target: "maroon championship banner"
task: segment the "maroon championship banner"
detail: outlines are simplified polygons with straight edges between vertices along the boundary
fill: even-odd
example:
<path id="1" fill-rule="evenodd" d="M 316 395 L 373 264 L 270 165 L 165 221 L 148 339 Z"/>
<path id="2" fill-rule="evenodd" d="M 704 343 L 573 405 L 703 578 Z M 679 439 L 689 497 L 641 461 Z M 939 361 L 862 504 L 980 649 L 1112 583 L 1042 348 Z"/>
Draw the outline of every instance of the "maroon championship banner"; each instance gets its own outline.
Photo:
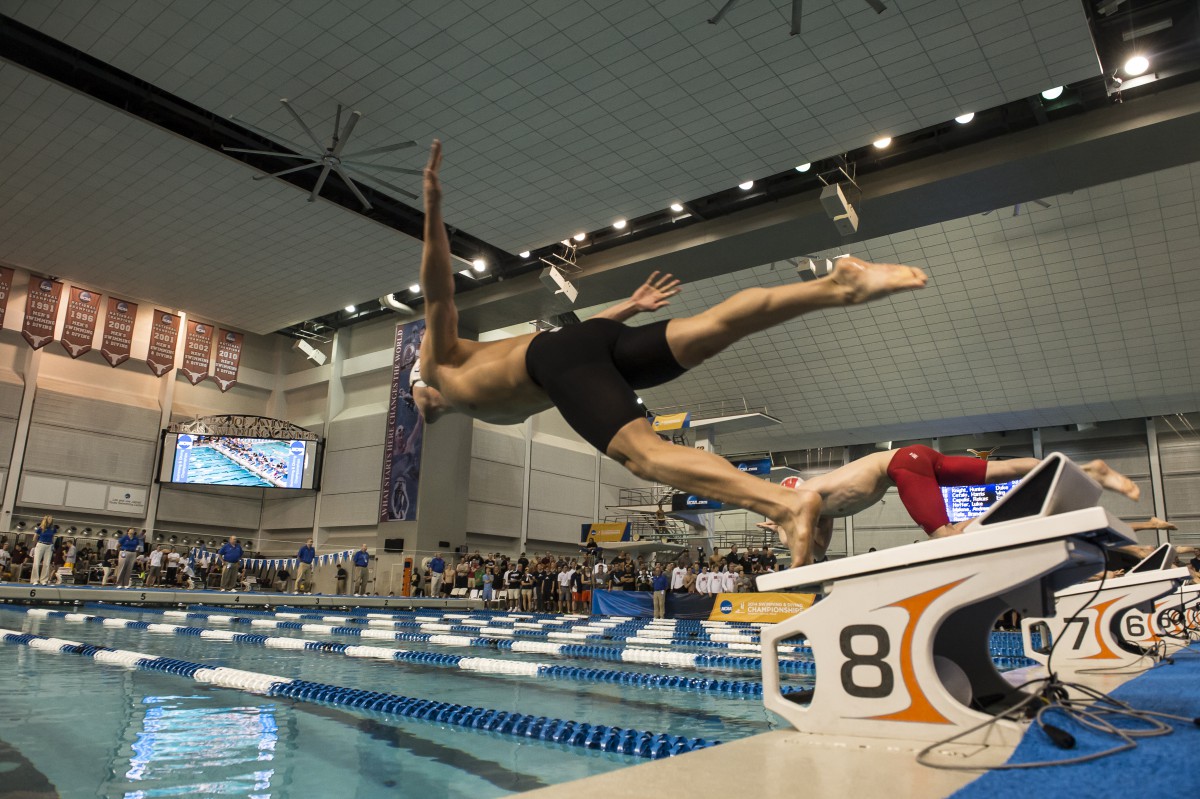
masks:
<path id="1" fill-rule="evenodd" d="M 136 321 L 138 305 L 115 297 L 110 297 L 108 304 L 102 341 L 101 355 L 113 368 L 130 358 L 134 325 Z"/>
<path id="2" fill-rule="evenodd" d="M 222 392 L 226 392 L 236 384 L 240 365 L 241 350 L 243 341 L 243 334 L 222 329 L 219 333 L 217 341 L 216 358 L 212 378 L 218 385 Z"/>
<path id="3" fill-rule="evenodd" d="M 211 348 L 213 329 L 211 325 L 196 321 L 188 320 L 184 346 L 183 364 L 181 368 L 184 375 L 193 386 L 207 378 L 210 365 Z"/>
<path id="4" fill-rule="evenodd" d="M 60 282 L 31 275 L 29 283 L 25 312 L 22 328 L 22 336 L 33 349 L 39 349 L 54 340 L 56 332 L 58 308 L 63 286 Z"/>
<path id="5" fill-rule="evenodd" d="M 151 329 L 150 338 L 146 363 L 156 377 L 161 377 L 174 368 L 176 347 L 180 324 L 180 316 L 155 308 Z"/>
<path id="6" fill-rule="evenodd" d="M 94 337 L 100 302 L 100 295 L 95 292 L 77 287 L 71 287 L 63 330 L 60 342 L 72 359 L 77 358 L 91 350 Z"/>
<path id="7" fill-rule="evenodd" d="M 0 328 L 3 328 L 3 322 L 13 282 L 14 272 L 12 268 L 0 266 Z"/>
<path id="8" fill-rule="evenodd" d="M 417 501 L 423 443 L 424 423 L 416 410 L 411 397 L 410 378 L 418 357 L 425 332 L 425 320 L 397 325 L 393 359 L 393 370 L 385 437 L 385 445 L 379 513 L 379 521 L 411 521 L 417 519 Z"/>

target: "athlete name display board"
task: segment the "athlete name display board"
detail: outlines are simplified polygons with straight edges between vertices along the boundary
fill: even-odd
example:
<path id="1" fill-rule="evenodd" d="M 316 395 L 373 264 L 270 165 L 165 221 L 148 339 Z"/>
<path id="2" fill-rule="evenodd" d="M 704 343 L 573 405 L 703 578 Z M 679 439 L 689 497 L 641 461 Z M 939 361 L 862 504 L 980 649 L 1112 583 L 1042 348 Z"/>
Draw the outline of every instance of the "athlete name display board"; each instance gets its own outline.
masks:
<path id="1" fill-rule="evenodd" d="M 155 308 L 152 324 L 146 364 L 156 377 L 161 377 L 173 369 L 175 364 L 175 353 L 180 325 L 180 316 Z"/>
<path id="2" fill-rule="evenodd" d="M 991 484 L 964 486 L 942 486 L 941 491 L 950 522 L 964 521 L 978 517 L 992 506 L 1016 486 L 1019 481 L 1014 481 Z"/>
<path id="3" fill-rule="evenodd" d="M 181 370 L 185 377 L 192 385 L 196 385 L 208 377 L 213 329 L 211 325 L 192 320 L 187 320 L 183 360 Z"/>
<path id="4" fill-rule="evenodd" d="M 15 273 L 12 268 L 0 266 L 0 328 L 3 328 L 3 322 L 8 302 L 10 296 Z"/>
<path id="5" fill-rule="evenodd" d="M 379 515 L 379 521 L 411 521 L 417 519 L 417 501 L 424 428 L 424 424 L 413 402 L 409 383 L 411 374 L 419 354 L 425 331 L 425 320 L 397 325 L 394 346 L 392 379 L 387 420 Z"/>
<path id="6" fill-rule="evenodd" d="M 243 334 L 236 332 L 220 329 L 217 341 L 216 361 L 212 377 L 213 381 L 217 383 L 222 392 L 226 392 L 237 383 L 243 339 Z"/>
<path id="7" fill-rule="evenodd" d="M 133 331 L 137 316 L 138 304 L 114 297 L 110 297 L 108 301 L 101 347 L 101 355 L 113 368 L 128 360 L 131 353 Z"/>
<path id="8" fill-rule="evenodd" d="M 25 312 L 22 328 L 22 336 L 33 349 L 38 350 L 54 340 L 56 332 L 58 309 L 63 286 L 61 282 L 31 275 L 29 283 Z"/>
<path id="9" fill-rule="evenodd" d="M 77 287 L 71 287 L 69 295 L 64 326 L 60 342 L 72 359 L 77 358 L 91 350 L 100 306 L 100 297 L 98 293 Z"/>

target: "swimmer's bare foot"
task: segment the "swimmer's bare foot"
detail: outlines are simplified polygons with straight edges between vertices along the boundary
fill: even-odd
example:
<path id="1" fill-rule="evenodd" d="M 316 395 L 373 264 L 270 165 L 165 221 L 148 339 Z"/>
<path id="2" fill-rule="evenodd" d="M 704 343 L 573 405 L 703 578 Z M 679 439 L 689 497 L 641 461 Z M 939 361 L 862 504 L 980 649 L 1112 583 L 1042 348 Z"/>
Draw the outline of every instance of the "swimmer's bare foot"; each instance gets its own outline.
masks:
<path id="1" fill-rule="evenodd" d="M 1095 460 L 1082 467 L 1083 471 L 1087 474 L 1104 488 L 1124 495 L 1137 502 L 1140 496 L 1140 489 L 1129 478 L 1114 470 L 1101 460 Z"/>
<path id="2" fill-rule="evenodd" d="M 821 509 L 821 497 L 817 492 L 802 489 L 794 491 L 791 498 L 794 504 L 778 523 L 783 541 L 792 553 L 791 569 L 811 564 L 815 558 L 825 553 L 816 540 L 815 532 Z"/>
<path id="3" fill-rule="evenodd" d="M 1134 531 L 1155 529 L 1170 530 L 1178 530 L 1178 527 L 1171 523 L 1156 517 L 1152 517 L 1145 522 L 1135 522 L 1130 525 Z"/>
<path id="4" fill-rule="evenodd" d="M 871 263 L 851 256 L 846 256 L 838 259 L 835 265 L 830 279 L 847 290 L 847 304 L 862 303 L 900 292 L 922 288 L 926 285 L 927 276 L 921 269 L 904 265 Z"/>

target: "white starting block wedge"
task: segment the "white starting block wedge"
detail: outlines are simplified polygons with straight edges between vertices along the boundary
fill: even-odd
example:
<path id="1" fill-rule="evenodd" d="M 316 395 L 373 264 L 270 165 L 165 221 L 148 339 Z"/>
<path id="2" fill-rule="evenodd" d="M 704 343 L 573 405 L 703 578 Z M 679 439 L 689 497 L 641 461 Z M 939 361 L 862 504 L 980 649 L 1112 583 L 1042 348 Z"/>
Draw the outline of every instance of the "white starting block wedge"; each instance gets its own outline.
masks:
<path id="1" fill-rule="evenodd" d="M 1200 626 L 1200 584 L 1190 583 L 1181 586 L 1174 592 L 1159 599 L 1150 613 L 1145 613 L 1135 610 L 1126 613 L 1120 624 L 1121 635 L 1127 641 L 1146 650 L 1163 644 L 1169 652 L 1187 646 L 1190 642 L 1192 633 Z"/>
<path id="2" fill-rule="evenodd" d="M 811 586 L 823 591 L 825 598 L 799 615 L 762 631 L 764 697 L 766 706 L 803 732 L 937 742 L 985 722 L 1024 697 L 998 673 L 990 656 L 989 637 L 995 620 L 1011 607 L 1025 614 L 1050 615 L 1055 591 L 1085 578 L 1103 567 L 1102 546 L 1133 543 L 1130 528 L 1095 504 L 1103 490 L 1063 455 L 1051 454 L 1016 487 L 960 535 L 766 575 L 757 580 L 762 591 Z M 805 707 L 780 693 L 778 646 L 803 635 L 813 650 L 817 676 L 810 706 Z M 1013 722 L 999 722 L 960 739 L 962 743 L 1012 745 L 1020 739 L 1024 727 Z"/>
<path id="3" fill-rule="evenodd" d="M 1099 582 L 1089 582 L 1064 588 L 1055 594 L 1055 609 L 1052 614 L 1030 615 L 1022 619 L 1022 637 L 1027 656 L 1043 665 L 1065 670 L 1130 668 L 1145 662 L 1147 649 L 1126 638 L 1121 622 L 1131 610 L 1139 615 L 1152 612 L 1156 600 L 1175 591 L 1191 575 L 1186 568 L 1163 568 L 1173 560 L 1173 547 L 1165 543 L 1124 575 Z M 1031 635 L 1036 630 L 1042 634 L 1041 649 L 1032 647 Z M 1053 665 L 1048 663 L 1053 646 Z"/>

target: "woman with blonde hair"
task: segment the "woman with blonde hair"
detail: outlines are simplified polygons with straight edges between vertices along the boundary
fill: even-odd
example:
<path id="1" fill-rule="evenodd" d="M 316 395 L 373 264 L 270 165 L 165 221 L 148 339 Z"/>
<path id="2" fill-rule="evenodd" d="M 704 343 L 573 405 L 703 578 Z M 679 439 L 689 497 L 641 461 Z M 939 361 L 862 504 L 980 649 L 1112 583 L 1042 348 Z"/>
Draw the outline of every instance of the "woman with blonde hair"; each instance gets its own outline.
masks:
<path id="1" fill-rule="evenodd" d="M 52 568 L 53 543 L 57 529 L 53 524 L 53 516 L 45 515 L 35 530 L 36 542 L 32 558 L 31 585 L 49 584 Z"/>

